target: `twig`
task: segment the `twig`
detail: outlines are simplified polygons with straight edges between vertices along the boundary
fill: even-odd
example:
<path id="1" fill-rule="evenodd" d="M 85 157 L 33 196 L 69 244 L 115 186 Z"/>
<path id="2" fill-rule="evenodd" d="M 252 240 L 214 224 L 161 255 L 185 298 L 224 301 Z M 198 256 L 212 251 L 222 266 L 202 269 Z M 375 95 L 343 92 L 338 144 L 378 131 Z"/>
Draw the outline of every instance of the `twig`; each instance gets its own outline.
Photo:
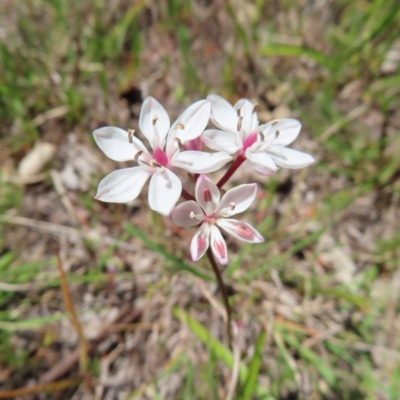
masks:
<path id="1" fill-rule="evenodd" d="M 100 243 L 106 245 L 114 245 L 118 248 L 130 251 L 137 251 L 139 247 L 126 242 L 119 242 L 114 238 L 102 236 L 94 232 L 87 232 L 74 228 L 62 225 L 16 216 L 0 215 L 0 223 L 5 223 L 15 225 L 19 225 L 28 227 L 49 233 L 58 234 L 68 236 L 77 237 L 96 243 Z"/>
<path id="2" fill-rule="evenodd" d="M 65 106 L 60 106 L 49 110 L 43 113 L 38 115 L 32 120 L 32 124 L 36 127 L 40 126 L 41 125 L 45 122 L 50 119 L 61 117 L 65 115 L 69 110 L 68 106 L 63 105 Z"/>
<path id="3" fill-rule="evenodd" d="M 67 192 L 62 182 L 61 177 L 58 171 L 54 169 L 53 168 L 50 172 L 54 187 L 61 200 L 61 201 L 71 220 L 74 226 L 78 224 L 78 220 L 73 206 L 67 194 Z"/>
<path id="4" fill-rule="evenodd" d="M 0 282 L 0 291 L 13 292 L 23 292 L 28 291 L 35 287 L 36 286 L 30 283 L 14 284 L 13 284 L 2 282 Z"/>
<path id="5" fill-rule="evenodd" d="M 366 104 L 362 104 L 357 107 L 351 111 L 345 116 L 341 119 L 340 119 L 328 128 L 319 136 L 318 141 L 324 141 L 326 140 L 340 129 L 349 122 L 359 117 L 371 107 L 371 106 L 370 102 Z"/>
<path id="6" fill-rule="evenodd" d="M 220 303 L 211 293 L 207 288 L 203 280 L 199 279 L 195 279 L 196 282 L 203 294 L 209 302 L 214 309 L 219 313 L 225 322 L 227 322 L 227 314 L 225 309 Z"/>
<path id="7" fill-rule="evenodd" d="M 207 249 L 207 256 L 210 262 L 217 279 L 219 289 L 222 295 L 225 307 L 227 316 L 226 323 L 226 328 L 228 339 L 229 348 L 232 350 L 232 340 L 231 323 L 232 313 L 230 305 L 226 287 L 223 281 L 222 275 L 221 274 L 215 261 L 211 248 Z"/>
<path id="8" fill-rule="evenodd" d="M 141 316 L 141 312 L 135 308 L 129 312 L 131 305 L 125 303 L 121 308 L 118 314 L 113 321 L 98 334 L 95 339 L 89 342 L 88 353 L 92 354 L 100 343 L 108 337 L 113 332 L 111 328 L 113 325 L 121 322 L 126 323 L 137 322 Z M 62 377 L 75 367 L 79 360 L 80 353 L 79 349 L 64 358 L 41 377 L 40 382 L 45 383 L 52 382 Z"/>
<path id="9" fill-rule="evenodd" d="M 82 381 L 82 377 L 77 379 L 72 379 L 64 380 L 56 382 L 48 383 L 43 383 L 36 385 L 8 391 L 4 392 L 0 392 L 0 399 L 15 398 L 19 396 L 41 392 L 46 392 L 65 389 L 72 387 L 78 386 Z"/>
<path id="10" fill-rule="evenodd" d="M 78 335 L 81 349 L 80 350 L 80 366 L 81 372 L 84 376 L 87 372 L 88 362 L 88 343 L 83 331 L 83 329 L 75 310 L 73 302 L 72 302 L 66 277 L 63 269 L 62 262 L 59 251 L 58 243 L 54 243 L 54 249 L 57 259 L 57 266 L 59 271 L 62 291 L 64 300 L 65 307 L 70 315 L 71 318 Z"/>

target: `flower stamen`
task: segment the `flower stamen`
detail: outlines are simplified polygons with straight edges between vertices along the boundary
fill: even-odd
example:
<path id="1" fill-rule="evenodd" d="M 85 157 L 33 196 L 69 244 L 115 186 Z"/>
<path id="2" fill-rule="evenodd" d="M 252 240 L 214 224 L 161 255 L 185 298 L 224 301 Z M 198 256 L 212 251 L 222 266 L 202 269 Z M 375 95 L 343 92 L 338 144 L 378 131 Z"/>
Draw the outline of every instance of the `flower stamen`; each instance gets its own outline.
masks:
<path id="1" fill-rule="evenodd" d="M 135 133 L 135 130 L 133 129 L 128 129 L 128 137 L 129 143 L 133 143 L 133 137 Z"/>
<path id="2" fill-rule="evenodd" d="M 177 123 L 174 127 L 174 129 L 178 129 L 178 128 L 183 130 L 184 128 L 185 130 L 185 127 L 183 123 L 181 122 Z"/>
<path id="3" fill-rule="evenodd" d="M 180 151 L 182 152 L 184 149 L 183 145 L 181 141 L 177 136 L 176 138 L 175 136 L 174 141 L 176 141 L 178 145 Z"/>
<path id="4" fill-rule="evenodd" d="M 154 116 L 152 122 L 153 126 L 154 126 L 159 118 L 156 116 Z"/>
<path id="5" fill-rule="evenodd" d="M 243 117 L 241 115 L 238 120 L 237 126 L 237 130 L 240 131 L 242 126 Z"/>
<path id="6" fill-rule="evenodd" d="M 142 151 L 144 150 L 141 150 L 139 151 L 135 154 L 134 159 L 137 163 L 139 158 L 142 154 L 144 152 Z"/>
<path id="7" fill-rule="evenodd" d="M 151 161 L 150 159 L 149 165 L 152 167 L 161 167 L 159 168 L 164 167 L 161 164 L 154 159 L 152 159 Z"/>

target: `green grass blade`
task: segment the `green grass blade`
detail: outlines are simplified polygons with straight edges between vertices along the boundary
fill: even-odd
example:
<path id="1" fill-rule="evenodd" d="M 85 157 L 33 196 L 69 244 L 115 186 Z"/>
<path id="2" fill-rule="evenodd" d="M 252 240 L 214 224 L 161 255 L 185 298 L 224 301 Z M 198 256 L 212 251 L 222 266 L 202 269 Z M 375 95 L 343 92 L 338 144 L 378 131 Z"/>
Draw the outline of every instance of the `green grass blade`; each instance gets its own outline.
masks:
<path id="1" fill-rule="evenodd" d="M 207 281 L 215 282 L 215 278 L 206 273 L 201 271 L 197 268 L 195 268 L 186 264 L 181 260 L 175 256 L 168 252 L 161 246 L 155 243 L 151 240 L 140 230 L 129 223 L 125 223 L 124 227 L 129 234 L 138 238 L 145 244 L 147 248 L 163 256 L 166 260 L 171 262 L 174 266 L 176 271 L 185 271 L 189 272 L 194 275 Z"/>
<path id="2" fill-rule="evenodd" d="M 335 386 L 336 381 L 336 377 L 335 373 L 332 368 L 323 361 L 319 356 L 309 349 L 301 344 L 297 340 L 294 336 L 281 332 L 283 340 L 294 349 L 300 353 L 301 357 L 313 364 L 316 369 L 331 387 Z"/>
<path id="3" fill-rule="evenodd" d="M 259 54 L 263 56 L 280 56 L 299 57 L 304 55 L 315 61 L 319 64 L 325 67 L 330 70 L 335 70 L 335 63 L 329 57 L 322 53 L 312 49 L 305 47 L 292 45 L 274 44 L 269 44 L 259 50 Z"/>
<path id="4" fill-rule="evenodd" d="M 232 352 L 219 341 L 210 335 L 209 331 L 201 324 L 194 319 L 187 313 L 175 306 L 172 311 L 174 316 L 189 327 L 189 328 L 201 341 L 204 345 L 208 345 L 210 349 L 215 355 L 218 358 L 227 366 L 232 370 L 234 361 Z M 258 398 L 265 400 L 272 400 L 274 399 L 269 393 L 267 389 L 261 385 L 257 384 L 255 388 L 255 392 Z M 242 383 L 247 381 L 249 374 L 249 369 L 244 365 L 240 363 L 239 372 L 239 378 Z"/>
<path id="5" fill-rule="evenodd" d="M 259 373 L 261 365 L 262 356 L 262 352 L 265 340 L 266 333 L 265 330 L 262 330 L 256 341 L 254 353 L 250 361 L 248 369 L 248 374 L 247 378 L 244 383 L 243 394 L 241 400 L 251 400 L 254 392 L 255 392 L 257 384 L 257 380 Z"/>

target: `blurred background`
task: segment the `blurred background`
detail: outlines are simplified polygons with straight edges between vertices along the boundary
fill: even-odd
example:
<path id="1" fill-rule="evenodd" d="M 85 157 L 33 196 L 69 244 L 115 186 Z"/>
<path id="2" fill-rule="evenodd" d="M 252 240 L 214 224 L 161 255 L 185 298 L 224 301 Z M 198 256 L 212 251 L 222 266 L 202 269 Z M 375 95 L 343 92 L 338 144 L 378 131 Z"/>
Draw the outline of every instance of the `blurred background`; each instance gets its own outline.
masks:
<path id="1" fill-rule="evenodd" d="M 147 185 L 138 199 L 127 205 L 101 203 L 93 199 L 100 179 L 115 169 L 131 165 L 111 162 L 95 145 L 91 131 L 105 125 L 137 129 L 141 103 L 149 94 L 161 101 L 173 121 L 190 103 L 215 92 L 233 103 L 243 96 L 258 104 L 260 122 L 287 117 L 299 118 L 304 127 L 293 148 L 315 155 L 317 163 L 300 171 L 279 170 L 274 176 L 262 177 L 242 168 L 229 184 L 259 183 L 258 199 L 242 218 L 257 228 L 267 240 L 262 245 L 244 245 L 229 238 L 230 265 L 224 270 L 235 320 L 239 321 L 240 375 L 234 399 L 400 399 L 400 267 L 400 108 L 400 3 L 396 0 L 227 0 L 144 0 L 140 1 L 114 0 L 1 0 L 0 26 L 0 398 L 35 399 L 226 399 L 238 362 L 228 348 L 221 311 L 221 298 L 206 259 L 194 264 L 190 261 L 189 244 L 193 231 L 175 228 L 170 220 L 150 211 L 147 202 Z M 69 317 L 73 306 L 80 323 Z M 64 300 L 69 292 L 71 304 Z"/>

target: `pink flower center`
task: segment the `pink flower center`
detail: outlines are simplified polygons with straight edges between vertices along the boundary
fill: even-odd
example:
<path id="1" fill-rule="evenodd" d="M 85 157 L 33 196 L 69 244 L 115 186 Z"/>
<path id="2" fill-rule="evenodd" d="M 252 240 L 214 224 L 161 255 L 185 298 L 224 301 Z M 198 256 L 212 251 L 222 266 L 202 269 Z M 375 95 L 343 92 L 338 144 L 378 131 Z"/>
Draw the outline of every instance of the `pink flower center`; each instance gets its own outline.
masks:
<path id="1" fill-rule="evenodd" d="M 244 225 L 236 225 L 234 229 L 237 234 L 242 237 L 248 239 L 253 237 L 253 233 L 251 229 Z"/>
<path id="2" fill-rule="evenodd" d="M 215 249 L 220 256 L 221 258 L 225 258 L 226 254 L 225 247 L 222 241 L 216 241 L 214 245 L 215 247 Z"/>
<path id="3" fill-rule="evenodd" d="M 158 147 L 154 149 L 153 154 L 153 159 L 159 164 L 165 167 L 168 165 L 168 157 L 164 151 L 160 148 Z"/>
<path id="4" fill-rule="evenodd" d="M 198 251 L 199 253 L 203 251 L 206 245 L 206 241 L 204 237 L 201 235 L 200 234 L 197 238 L 197 245 Z"/>
<path id="5" fill-rule="evenodd" d="M 245 151 L 257 141 L 258 133 L 259 132 L 253 132 L 244 140 L 242 150 L 244 154 L 245 152 Z"/>

